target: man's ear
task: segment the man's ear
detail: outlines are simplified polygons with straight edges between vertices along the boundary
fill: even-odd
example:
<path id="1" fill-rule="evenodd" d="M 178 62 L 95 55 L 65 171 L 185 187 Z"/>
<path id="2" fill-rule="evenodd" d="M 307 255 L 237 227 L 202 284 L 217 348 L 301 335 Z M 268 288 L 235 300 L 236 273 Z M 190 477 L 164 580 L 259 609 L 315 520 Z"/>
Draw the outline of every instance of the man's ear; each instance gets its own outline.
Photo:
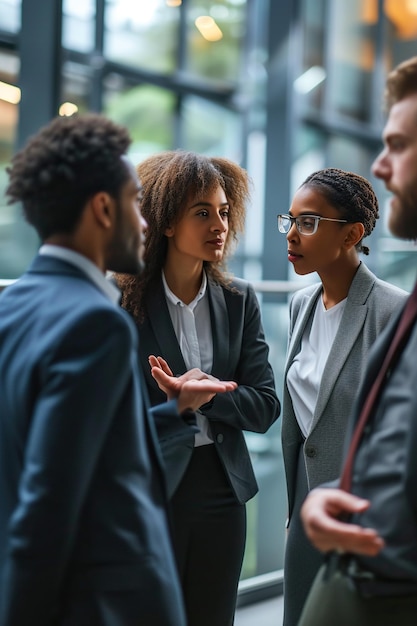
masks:
<path id="1" fill-rule="evenodd" d="M 364 225 L 360 222 L 356 222 L 349 225 L 350 226 L 349 231 L 344 241 L 346 247 L 350 248 L 355 246 L 363 239 L 364 235 L 364 230 L 365 232 Z"/>
<path id="2" fill-rule="evenodd" d="M 103 227 L 107 229 L 111 228 L 114 222 L 114 201 L 108 192 L 98 192 L 91 197 L 90 202 L 90 206 L 93 214 L 98 223 Z"/>

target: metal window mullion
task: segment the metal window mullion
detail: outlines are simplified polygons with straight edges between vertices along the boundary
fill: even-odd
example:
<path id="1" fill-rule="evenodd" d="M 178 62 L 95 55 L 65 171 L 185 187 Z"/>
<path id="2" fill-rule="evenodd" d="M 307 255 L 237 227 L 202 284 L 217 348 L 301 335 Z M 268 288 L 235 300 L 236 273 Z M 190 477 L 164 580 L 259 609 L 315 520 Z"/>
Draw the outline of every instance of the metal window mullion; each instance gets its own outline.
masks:
<path id="1" fill-rule="evenodd" d="M 22 147 L 26 142 L 27 138 L 35 133 L 52 118 L 57 115 L 61 88 L 62 64 L 62 0 L 44 0 L 37 2 L 30 0 L 22 0 L 21 29 L 19 40 L 19 52 L 21 63 L 19 81 L 19 85 L 22 91 L 21 101 L 19 107 L 19 118 L 17 138 L 17 148 Z"/>

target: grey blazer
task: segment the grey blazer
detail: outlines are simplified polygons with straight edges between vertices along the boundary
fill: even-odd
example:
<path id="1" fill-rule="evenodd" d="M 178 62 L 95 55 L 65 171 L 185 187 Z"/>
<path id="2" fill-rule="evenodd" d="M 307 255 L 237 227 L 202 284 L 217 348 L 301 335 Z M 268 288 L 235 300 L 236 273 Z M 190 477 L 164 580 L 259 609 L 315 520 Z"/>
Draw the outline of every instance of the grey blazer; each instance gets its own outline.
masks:
<path id="1" fill-rule="evenodd" d="M 290 517 L 294 503 L 297 465 L 299 448 L 303 445 L 308 483 L 310 490 L 322 483 L 335 479 L 339 474 L 347 422 L 367 361 L 369 350 L 389 320 L 403 305 L 409 294 L 402 290 L 377 278 L 362 262 L 351 285 L 342 318 L 324 370 L 310 432 L 303 444 L 303 437 L 296 419 L 286 381 L 286 375 L 295 355 L 299 352 L 303 333 L 313 313 L 318 298 L 322 292 L 322 283 L 309 286 L 295 293 L 290 304 L 290 330 L 284 381 L 282 429 L 282 443 L 287 485 L 289 512 Z"/>
<path id="2" fill-rule="evenodd" d="M 268 360 L 269 348 L 265 341 L 257 298 L 250 284 L 240 279 L 234 279 L 232 283 L 233 290 L 225 288 L 209 279 L 207 287 L 208 291 L 213 341 L 213 364 L 211 374 L 222 380 L 234 380 L 240 385 L 235 391 L 217 395 L 212 402 L 204 406 L 204 413 L 209 421 L 214 443 L 237 499 L 241 503 L 245 502 L 257 493 L 257 484 L 242 430 L 264 433 L 279 416 L 280 404 L 276 395 L 273 372 Z M 156 384 L 150 373 L 148 358 L 150 354 L 165 357 L 175 375 L 180 375 L 187 370 L 172 324 L 161 280 L 155 285 L 147 299 L 145 320 L 138 325 L 140 337 L 139 352 L 152 405 L 159 404 L 165 397 Z M 168 490 L 171 495 L 178 485 L 191 457 L 194 445 L 194 431 L 190 428 L 188 433 L 178 425 L 172 426 L 172 420 L 157 419 L 156 425 L 166 468 Z"/>

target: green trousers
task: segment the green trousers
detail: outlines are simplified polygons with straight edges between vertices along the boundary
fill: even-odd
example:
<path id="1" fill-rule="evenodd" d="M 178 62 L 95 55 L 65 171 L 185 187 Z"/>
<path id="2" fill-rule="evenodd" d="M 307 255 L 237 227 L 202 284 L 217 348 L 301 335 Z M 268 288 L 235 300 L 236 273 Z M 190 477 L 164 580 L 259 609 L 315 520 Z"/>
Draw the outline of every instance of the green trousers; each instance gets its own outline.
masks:
<path id="1" fill-rule="evenodd" d="M 298 626 L 417 626 L 417 595 L 395 596 L 362 597 L 356 590 L 348 577 L 337 571 L 328 578 L 324 580 L 325 566 L 322 566 L 317 575 L 303 610 Z"/>

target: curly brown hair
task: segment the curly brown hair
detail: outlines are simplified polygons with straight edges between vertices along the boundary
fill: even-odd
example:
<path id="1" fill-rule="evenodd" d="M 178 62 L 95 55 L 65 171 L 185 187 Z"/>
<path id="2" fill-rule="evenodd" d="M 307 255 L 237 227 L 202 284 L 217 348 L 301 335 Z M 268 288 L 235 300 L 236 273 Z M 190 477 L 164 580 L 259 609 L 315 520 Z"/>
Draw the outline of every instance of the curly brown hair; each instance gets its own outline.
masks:
<path id="1" fill-rule="evenodd" d="M 335 168 L 327 168 L 313 173 L 307 177 L 300 187 L 309 186 L 320 192 L 333 207 L 340 212 L 342 218 L 351 223 L 360 221 L 364 227 L 364 237 L 369 236 L 374 229 L 376 221 L 379 217 L 378 200 L 374 191 L 369 181 L 359 174 Z M 369 248 L 363 245 L 361 240 L 356 246 L 357 250 L 367 255 L 369 254 Z"/>
<path id="2" fill-rule="evenodd" d="M 120 157 L 125 156 L 131 141 L 127 130 L 101 115 L 91 113 L 89 114 L 55 118 L 28 141 L 27 145 L 13 157 L 11 165 L 8 169 L 9 183 L 6 192 L 11 202 L 21 202 L 26 220 L 34 226 L 43 241 L 53 234 L 73 232 L 79 220 L 88 198 L 98 192 L 106 191 L 116 198 L 129 175 L 126 165 Z"/>
<path id="3" fill-rule="evenodd" d="M 167 151 L 150 156 L 136 167 L 143 189 L 143 195 L 141 211 L 148 224 L 144 253 L 145 269 L 139 276 L 115 275 L 116 280 L 122 291 L 122 306 L 138 319 L 142 317 L 143 305 L 147 292 L 160 276 L 167 255 L 167 238 L 165 234 L 166 229 L 179 221 L 183 214 L 190 196 L 200 199 L 221 185 L 229 202 L 229 229 L 224 248 L 223 259 L 217 262 L 204 262 L 204 268 L 210 278 L 223 285 L 227 285 L 230 281 L 226 274 L 226 264 L 233 245 L 244 228 L 246 209 L 250 196 L 250 179 L 246 170 L 226 158 L 205 156 L 191 151 Z"/>
<path id="4" fill-rule="evenodd" d="M 397 102 L 412 94 L 417 93 L 417 55 L 396 66 L 388 75 L 386 82 L 384 97 L 384 103 L 387 111 Z"/>

